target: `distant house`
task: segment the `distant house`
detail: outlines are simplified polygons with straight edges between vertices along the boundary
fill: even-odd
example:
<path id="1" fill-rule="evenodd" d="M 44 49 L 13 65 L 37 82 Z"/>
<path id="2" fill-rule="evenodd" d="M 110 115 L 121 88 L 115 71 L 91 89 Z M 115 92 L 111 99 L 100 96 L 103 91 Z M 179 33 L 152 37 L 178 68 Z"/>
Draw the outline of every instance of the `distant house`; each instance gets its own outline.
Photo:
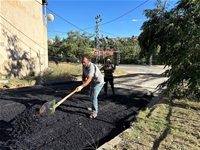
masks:
<path id="1" fill-rule="evenodd" d="M 113 50 L 108 49 L 104 50 L 102 50 L 96 51 L 94 48 L 93 55 L 93 56 L 97 56 L 99 51 L 99 56 L 106 56 L 113 55 Z"/>
<path id="2" fill-rule="evenodd" d="M 1 6 L 0 13 L 0 76 L 21 77 L 25 76 L 32 72 L 38 73 L 43 71 L 43 70 L 48 67 L 47 29 L 45 18 L 44 10 L 48 0 L 5 0 L 0 2 Z"/>

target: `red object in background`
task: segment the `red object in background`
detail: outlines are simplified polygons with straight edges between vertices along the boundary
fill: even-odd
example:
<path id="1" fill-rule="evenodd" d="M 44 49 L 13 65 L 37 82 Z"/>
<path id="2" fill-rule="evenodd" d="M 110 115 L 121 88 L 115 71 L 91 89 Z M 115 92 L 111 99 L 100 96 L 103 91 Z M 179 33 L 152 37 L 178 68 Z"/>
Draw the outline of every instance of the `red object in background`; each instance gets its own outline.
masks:
<path id="1" fill-rule="evenodd" d="M 100 50 L 99 52 L 99 56 L 106 55 L 113 55 L 113 51 L 109 50 L 104 50 L 106 51 Z M 97 56 L 97 52 L 96 49 L 93 53 L 94 56 Z"/>

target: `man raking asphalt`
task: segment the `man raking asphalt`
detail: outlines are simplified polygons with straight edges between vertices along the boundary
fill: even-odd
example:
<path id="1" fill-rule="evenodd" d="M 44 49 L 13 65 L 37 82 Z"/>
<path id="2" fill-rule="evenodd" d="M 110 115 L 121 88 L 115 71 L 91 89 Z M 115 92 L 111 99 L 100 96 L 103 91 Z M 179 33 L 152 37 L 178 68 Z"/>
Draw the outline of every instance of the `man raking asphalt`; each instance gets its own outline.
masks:
<path id="1" fill-rule="evenodd" d="M 92 105 L 91 109 L 89 106 L 88 110 L 91 111 L 90 118 L 96 118 L 98 113 L 98 96 L 100 92 L 104 85 L 104 79 L 99 69 L 94 63 L 90 62 L 89 58 L 87 56 L 83 56 L 85 57 L 82 57 L 82 71 L 83 69 L 82 76 L 82 80 L 83 84 L 79 86 L 72 92 L 64 98 L 57 103 L 56 102 L 55 100 L 48 102 L 47 102 L 40 108 L 39 112 L 40 114 L 44 114 L 48 113 L 52 114 L 56 111 L 54 110 L 67 99 L 75 93 L 78 92 L 80 92 L 82 89 L 90 84 L 90 96 L 92 101 Z"/>
<path id="2" fill-rule="evenodd" d="M 82 89 L 90 84 L 90 97 L 92 101 L 92 107 L 90 108 L 87 109 L 90 110 L 91 110 L 90 118 L 96 118 L 98 113 L 98 96 L 100 92 L 104 85 L 104 79 L 102 74 L 99 69 L 94 63 L 90 62 L 89 58 L 87 56 L 83 56 L 82 59 L 82 80 L 83 84 L 77 87 L 77 91 L 81 91 Z"/>

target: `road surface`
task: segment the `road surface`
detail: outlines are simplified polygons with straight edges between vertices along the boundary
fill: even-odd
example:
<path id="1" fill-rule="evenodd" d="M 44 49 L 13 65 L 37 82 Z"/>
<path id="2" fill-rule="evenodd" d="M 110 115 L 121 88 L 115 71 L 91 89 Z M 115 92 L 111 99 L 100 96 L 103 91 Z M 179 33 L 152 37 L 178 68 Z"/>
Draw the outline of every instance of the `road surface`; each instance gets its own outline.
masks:
<path id="1" fill-rule="evenodd" d="M 41 150 L 47 149 L 52 150 L 62 149 L 77 150 L 96 149 L 129 127 L 131 122 L 135 121 L 137 114 L 142 110 L 158 96 L 155 89 L 158 84 L 167 79 L 160 74 L 160 69 L 148 67 L 120 65 L 116 68 L 130 70 L 129 75 L 115 76 L 115 85 L 116 95 L 112 95 L 110 87 L 108 87 L 109 91 L 107 96 L 104 96 L 102 91 L 99 96 L 99 112 L 97 118 L 91 119 L 88 117 L 90 113 L 86 108 L 91 106 L 90 98 L 88 93 L 89 87 L 85 88 L 80 92 L 73 95 L 57 108 L 53 115 L 40 115 L 39 112 L 40 107 L 46 102 L 53 100 L 59 101 L 82 83 L 79 81 L 70 81 L 62 84 L 46 85 L 39 85 L 35 86 L 9 90 L 0 90 L 0 97 L 1 104 L 0 115 L 0 149 L 5 150 L 13 150 L 11 149 L 22 150 L 34 149 Z"/>

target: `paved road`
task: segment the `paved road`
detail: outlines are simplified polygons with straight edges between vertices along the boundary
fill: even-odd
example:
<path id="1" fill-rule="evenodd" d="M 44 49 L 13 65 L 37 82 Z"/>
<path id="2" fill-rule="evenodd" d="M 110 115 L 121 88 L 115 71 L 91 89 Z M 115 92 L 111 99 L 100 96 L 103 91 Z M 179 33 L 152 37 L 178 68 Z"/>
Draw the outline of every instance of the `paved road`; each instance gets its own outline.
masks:
<path id="1" fill-rule="evenodd" d="M 117 69 L 124 70 L 130 73 L 154 73 L 159 74 L 165 71 L 166 69 L 163 68 L 165 67 L 160 65 L 160 66 L 155 65 L 157 66 L 151 65 L 153 66 L 145 65 L 131 65 L 119 64 L 121 65 L 117 66 Z"/>
<path id="2" fill-rule="evenodd" d="M 158 95 L 159 94 L 156 88 L 159 84 L 167 80 L 168 79 L 161 74 L 167 69 L 163 67 L 165 66 L 157 66 L 139 65 L 120 65 L 116 67 L 118 68 L 116 69 L 128 71 L 127 72 L 130 74 L 124 76 L 116 77 L 115 76 L 116 86 L 126 88 L 130 88 L 133 90 L 147 90 L 152 92 L 156 94 L 154 95 Z"/>

